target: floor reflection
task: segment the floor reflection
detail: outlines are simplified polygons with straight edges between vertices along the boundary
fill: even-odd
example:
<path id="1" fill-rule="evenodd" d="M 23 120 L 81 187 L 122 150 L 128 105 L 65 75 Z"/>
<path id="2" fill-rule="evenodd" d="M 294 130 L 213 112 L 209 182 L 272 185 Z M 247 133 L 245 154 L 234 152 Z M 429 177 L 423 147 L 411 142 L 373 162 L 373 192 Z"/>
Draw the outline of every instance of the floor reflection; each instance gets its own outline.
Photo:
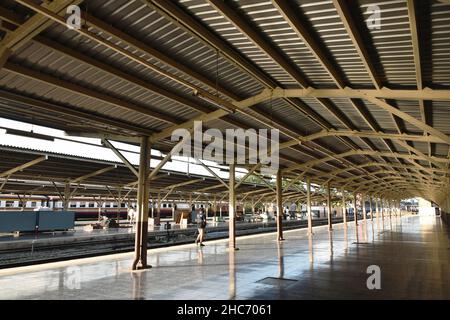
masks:
<path id="1" fill-rule="evenodd" d="M 204 259 L 203 249 L 201 246 L 197 251 L 197 261 L 199 265 L 202 265 L 204 262 L 203 258 Z"/>
<path id="2" fill-rule="evenodd" d="M 333 231 L 329 230 L 328 232 L 329 244 L 329 258 L 332 263 L 333 260 L 334 251 L 333 248 Z"/>
<path id="3" fill-rule="evenodd" d="M 229 261 L 229 278 L 228 299 L 233 301 L 236 297 L 236 260 L 236 254 L 235 250 L 230 249 L 228 257 Z"/>
<path id="4" fill-rule="evenodd" d="M 278 263 L 278 277 L 280 278 L 284 278 L 284 259 L 283 242 L 278 241 L 277 244 Z"/>
<path id="5" fill-rule="evenodd" d="M 368 242 L 368 234 L 367 225 L 367 221 L 364 221 L 362 228 L 363 236 L 363 240 L 364 242 Z"/>
<path id="6" fill-rule="evenodd" d="M 295 299 L 390 298 L 398 299 L 411 298 L 450 298 L 450 279 L 447 275 L 450 265 L 448 250 L 450 243 L 448 231 L 436 217 L 394 217 L 383 226 L 382 220 L 361 221 L 357 229 L 352 222 L 347 227 L 337 224 L 331 232 L 325 227 L 315 229 L 315 236 L 307 236 L 306 231 L 286 231 L 285 242 L 274 241 L 274 234 L 240 238 L 240 251 L 229 250 L 226 241 L 209 242 L 206 247 L 200 249 L 192 245 L 154 250 L 149 251 L 150 262 L 155 268 L 145 271 L 129 272 L 132 256 L 114 256 L 98 258 L 89 262 L 72 261 L 48 266 L 43 269 L 17 273 L 0 270 L 0 299 L 160 299 L 201 300 L 216 299 L 274 299 L 282 297 Z M 383 290 L 379 292 L 369 291 L 365 285 L 367 265 L 374 263 L 380 266 L 383 273 Z M 286 282 L 268 283 L 260 280 L 273 278 L 289 280 L 297 284 Z M 359 240 L 372 241 L 368 244 L 357 246 L 353 243 Z"/>
<path id="7" fill-rule="evenodd" d="M 308 237 L 308 241 L 309 259 L 311 269 L 313 267 L 314 259 L 313 239 L 313 235 L 310 234 Z"/>
<path id="8" fill-rule="evenodd" d="M 144 271 L 135 271 L 130 273 L 133 280 L 132 293 L 132 299 L 135 300 L 145 300 L 145 292 L 146 276 L 148 271 L 146 270 L 142 270 Z"/>

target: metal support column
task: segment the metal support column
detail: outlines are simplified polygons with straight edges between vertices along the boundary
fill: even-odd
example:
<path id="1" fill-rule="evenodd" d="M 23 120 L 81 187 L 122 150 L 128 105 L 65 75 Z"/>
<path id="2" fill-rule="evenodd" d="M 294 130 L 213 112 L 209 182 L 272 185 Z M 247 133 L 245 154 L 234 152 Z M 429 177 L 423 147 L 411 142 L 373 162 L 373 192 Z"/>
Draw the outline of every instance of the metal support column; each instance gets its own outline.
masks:
<path id="1" fill-rule="evenodd" d="M 378 199 L 375 199 L 376 214 L 376 217 L 378 220 L 379 216 L 379 204 Z"/>
<path id="2" fill-rule="evenodd" d="M 332 230 L 332 213 L 331 196 L 331 189 L 330 182 L 328 182 L 327 185 L 327 199 L 328 217 L 328 222 L 329 230 Z"/>
<path id="3" fill-rule="evenodd" d="M 361 194 L 361 200 L 362 210 L 363 216 L 363 220 L 366 221 L 367 217 L 366 218 L 367 214 L 365 202 L 365 194 Z"/>
<path id="4" fill-rule="evenodd" d="M 235 224 L 236 204 L 235 183 L 235 163 L 230 164 L 229 173 L 229 207 L 228 211 L 229 217 L 229 248 L 233 250 L 237 250 L 236 245 Z"/>
<path id="5" fill-rule="evenodd" d="M 308 233 L 310 236 L 313 232 L 312 231 L 312 219 L 311 200 L 311 188 L 310 177 L 307 177 L 307 204 L 308 222 Z"/>
<path id="6" fill-rule="evenodd" d="M 64 195 L 64 211 L 67 211 L 69 209 L 70 193 L 70 183 L 66 182 L 65 184 Z M 99 221 L 100 219 L 100 214 L 99 216 Z"/>
<path id="7" fill-rule="evenodd" d="M 282 223 L 283 213 L 283 209 L 282 188 L 282 178 L 281 169 L 278 169 L 276 177 L 276 183 L 277 203 L 277 237 L 278 241 L 283 241 L 283 227 Z"/>
<path id="8" fill-rule="evenodd" d="M 357 199 L 357 194 L 355 191 L 354 196 L 353 202 L 354 214 L 354 218 L 355 226 L 359 225 L 358 224 L 358 216 Z"/>
<path id="9" fill-rule="evenodd" d="M 371 196 L 369 196 L 369 206 L 371 218 L 371 221 L 373 221 L 373 207 L 372 200 L 373 200 Z"/>
<path id="10" fill-rule="evenodd" d="M 171 206 L 172 216 L 172 220 L 175 221 L 175 202 L 173 199 L 171 202 L 172 208 Z"/>
<path id="11" fill-rule="evenodd" d="M 342 207 L 343 221 L 345 228 L 347 225 L 347 217 L 346 206 L 345 191 L 346 190 L 342 189 Z"/>
<path id="12" fill-rule="evenodd" d="M 118 194 L 118 200 L 117 217 L 117 225 L 120 226 L 120 215 L 122 204 L 122 199 L 121 190 L 119 187 Z"/>
<path id="13" fill-rule="evenodd" d="M 390 217 L 388 218 L 391 218 L 390 208 L 389 201 L 390 200 L 385 200 L 385 210 L 386 214 Z"/>
<path id="14" fill-rule="evenodd" d="M 161 196 L 160 192 L 158 192 L 157 207 L 157 216 L 156 220 L 159 221 L 160 221 L 160 213 L 162 204 L 161 203 Z"/>
<path id="15" fill-rule="evenodd" d="M 150 168 L 150 151 L 151 151 L 148 137 L 142 137 L 141 141 L 139 170 L 138 189 L 138 197 L 137 201 L 138 211 L 136 223 L 135 252 L 135 258 L 132 267 L 133 270 L 143 269 L 151 267 L 147 265 L 147 256 L 148 222 L 149 187 L 148 183 L 150 179 L 148 179 Z"/>

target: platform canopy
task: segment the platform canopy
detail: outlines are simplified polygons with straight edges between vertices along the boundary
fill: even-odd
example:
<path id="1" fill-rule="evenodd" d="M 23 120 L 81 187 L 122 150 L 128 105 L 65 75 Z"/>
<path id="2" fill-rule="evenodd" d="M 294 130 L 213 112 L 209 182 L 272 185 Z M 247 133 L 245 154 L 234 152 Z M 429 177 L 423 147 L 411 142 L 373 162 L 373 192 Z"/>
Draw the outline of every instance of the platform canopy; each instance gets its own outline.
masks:
<path id="1" fill-rule="evenodd" d="M 325 184 L 330 181 L 333 186 L 357 192 L 397 198 L 420 196 L 441 204 L 449 193 L 450 97 L 450 5 L 448 1 L 410 0 L 383 1 L 367 0 L 286 0 L 256 1 L 189 0 L 177 1 L 155 0 L 56 0 L 52 1 L 2 0 L 0 6 L 1 31 L 0 52 L 0 116 L 64 130 L 70 134 L 101 137 L 107 135 L 121 141 L 130 141 L 141 136 L 150 136 L 152 148 L 167 152 L 176 144 L 169 139 L 175 128 L 192 128 L 194 120 L 202 120 L 205 128 L 280 129 L 280 163 L 285 181 L 307 177 L 314 183 Z M 80 29 L 68 29 L 66 8 L 70 5 L 80 5 L 82 16 Z"/>
<path id="2" fill-rule="evenodd" d="M 37 195 L 59 197 L 64 198 L 66 185 L 71 198 L 83 196 L 88 197 L 104 197 L 113 198 L 119 195 L 125 199 L 136 199 L 137 195 L 136 185 L 138 180 L 123 163 L 50 152 L 6 146 L 0 144 L 0 193 L 6 194 L 17 195 L 24 198 Z M 173 201 L 185 203 L 198 202 L 218 203 L 225 198 L 228 189 L 217 181 L 215 177 L 198 174 L 184 173 L 172 170 L 162 169 L 151 180 L 150 198 L 155 202 L 159 199 L 163 202 L 169 202 Z M 249 199 L 273 197 L 274 192 L 269 189 L 263 182 L 253 183 L 243 181 L 237 188 L 239 198 L 251 202 Z M 288 189 L 291 193 L 297 194 L 298 190 L 292 187 Z M 227 178 L 222 180 L 228 182 Z"/>

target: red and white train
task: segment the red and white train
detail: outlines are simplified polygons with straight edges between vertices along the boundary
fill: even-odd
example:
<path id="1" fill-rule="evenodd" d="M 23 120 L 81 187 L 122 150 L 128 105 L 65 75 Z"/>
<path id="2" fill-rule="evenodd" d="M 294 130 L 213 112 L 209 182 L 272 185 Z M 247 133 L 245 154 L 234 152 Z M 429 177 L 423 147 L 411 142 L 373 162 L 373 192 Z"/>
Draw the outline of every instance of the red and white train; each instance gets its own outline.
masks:
<path id="1" fill-rule="evenodd" d="M 75 211 L 75 220 L 94 220 L 103 215 L 112 218 L 117 218 L 118 213 L 121 219 L 127 219 L 127 215 L 129 207 L 136 208 L 136 201 L 126 201 L 119 204 L 114 198 L 108 198 L 78 197 L 70 200 L 68 207 L 68 211 Z M 33 211 L 39 208 L 44 209 L 48 208 L 49 211 L 62 211 L 64 207 L 63 203 L 59 197 L 31 196 L 26 197 L 10 195 L 0 195 L 0 211 Z M 188 203 L 176 202 L 162 202 L 159 215 L 161 219 L 173 219 L 182 212 L 191 212 L 194 208 L 190 207 Z M 204 203 L 196 203 L 194 206 L 197 212 L 202 207 L 210 217 L 214 215 L 214 211 L 210 204 Z M 228 205 L 223 204 L 221 209 L 218 204 L 215 213 L 217 215 L 228 216 Z M 152 205 L 150 202 L 149 209 L 149 217 L 157 216 L 157 209 L 156 204 Z M 242 212 L 242 208 L 238 208 L 238 212 Z"/>

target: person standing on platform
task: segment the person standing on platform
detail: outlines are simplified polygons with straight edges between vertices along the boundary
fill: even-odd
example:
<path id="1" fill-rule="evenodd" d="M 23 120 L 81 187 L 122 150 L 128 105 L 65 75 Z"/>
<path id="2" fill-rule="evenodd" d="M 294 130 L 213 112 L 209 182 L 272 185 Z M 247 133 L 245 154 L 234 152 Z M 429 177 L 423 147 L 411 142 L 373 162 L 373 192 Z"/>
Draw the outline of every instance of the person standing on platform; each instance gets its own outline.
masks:
<path id="1" fill-rule="evenodd" d="M 195 242 L 196 244 L 200 244 L 200 246 L 204 246 L 203 242 L 204 238 L 205 230 L 207 222 L 206 221 L 206 216 L 203 209 L 200 209 L 199 215 L 198 218 L 198 235 Z"/>

